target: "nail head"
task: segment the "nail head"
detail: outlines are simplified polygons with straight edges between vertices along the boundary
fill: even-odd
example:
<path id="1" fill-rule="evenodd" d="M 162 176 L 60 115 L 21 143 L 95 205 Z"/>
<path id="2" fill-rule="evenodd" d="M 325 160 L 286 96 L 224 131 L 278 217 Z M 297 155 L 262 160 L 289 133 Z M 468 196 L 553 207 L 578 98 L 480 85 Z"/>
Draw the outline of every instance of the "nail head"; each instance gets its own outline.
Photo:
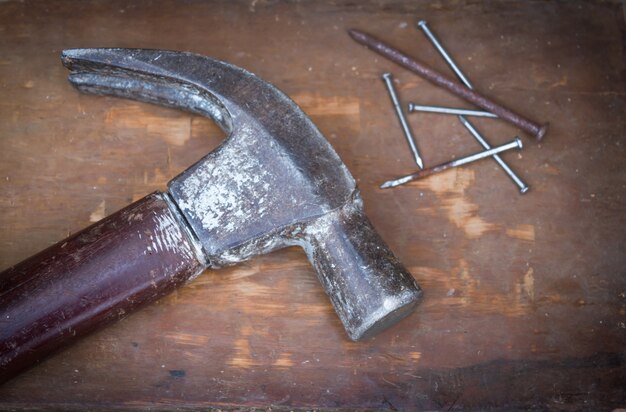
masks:
<path id="1" fill-rule="evenodd" d="M 540 129 L 536 136 L 536 140 L 539 142 L 541 142 L 547 132 L 549 125 L 549 123 L 545 123 Z"/>

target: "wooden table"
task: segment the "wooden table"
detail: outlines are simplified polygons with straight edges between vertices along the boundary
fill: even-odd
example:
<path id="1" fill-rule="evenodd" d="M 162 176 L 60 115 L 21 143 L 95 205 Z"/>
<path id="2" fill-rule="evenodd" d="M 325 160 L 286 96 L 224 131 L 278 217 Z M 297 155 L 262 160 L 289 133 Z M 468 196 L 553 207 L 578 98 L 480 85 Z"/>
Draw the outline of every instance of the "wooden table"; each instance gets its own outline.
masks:
<path id="1" fill-rule="evenodd" d="M 200 3 L 155 0 L 129 3 L 122 1 L 0 2 L 0 270 L 11 265 L 156 189 L 164 189 L 166 182 L 215 147 L 224 136 L 208 119 L 131 101 L 82 95 L 69 86 L 58 56 L 63 48 L 109 46 L 187 50 L 223 59 L 250 70 L 278 86 L 300 104 L 327 137 L 357 179 L 373 223 L 425 290 L 425 300 L 415 313 L 395 327 L 365 342 L 349 342 L 302 251 L 292 247 L 225 270 L 209 271 L 174 294 L 85 339 L 0 387 L 0 409 L 84 409 L 264 408 L 281 409 L 334 408 L 411 409 L 498 408 L 608 409 L 626 406 L 626 198 L 624 92 L 624 19 L 621 2 L 347 2 L 290 4 L 273 1 Z M 388 191 L 377 189 L 382 181 L 415 169 L 380 75 L 392 71 L 403 102 L 469 107 L 464 103 L 354 43 L 345 32 L 356 27 L 376 35 L 439 70 L 451 73 L 414 23 L 425 18 L 477 89 L 537 120 L 551 121 L 551 129 L 541 145 L 524 135 L 525 149 L 502 156 L 532 188 L 523 196 L 492 159 Z M 409 118 L 427 166 L 481 150 L 455 118 L 423 113 Z M 493 145 L 504 143 L 520 132 L 502 121 L 480 119 L 473 121 Z"/>

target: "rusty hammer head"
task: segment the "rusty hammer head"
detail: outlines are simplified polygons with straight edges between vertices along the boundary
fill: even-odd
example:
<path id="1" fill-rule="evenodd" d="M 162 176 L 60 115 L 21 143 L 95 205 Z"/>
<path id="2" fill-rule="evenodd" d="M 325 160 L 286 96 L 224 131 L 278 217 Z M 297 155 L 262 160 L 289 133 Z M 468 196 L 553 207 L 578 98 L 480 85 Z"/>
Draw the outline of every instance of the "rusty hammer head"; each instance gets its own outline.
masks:
<path id="1" fill-rule="evenodd" d="M 362 202 L 354 180 L 334 150 L 311 121 L 294 102 L 273 86 L 249 72 L 230 64 L 195 54 L 157 50 L 131 49 L 75 49 L 63 51 L 63 64 L 71 70 L 70 81 L 82 92 L 118 96 L 182 109 L 213 118 L 228 136 L 222 144 L 169 183 L 169 196 L 198 245 L 207 266 L 214 267 L 235 264 L 256 255 L 296 244 L 304 248 L 351 339 L 355 340 L 370 336 L 393 324 L 411 311 L 421 296 L 420 288 L 378 235 L 362 211 Z"/>

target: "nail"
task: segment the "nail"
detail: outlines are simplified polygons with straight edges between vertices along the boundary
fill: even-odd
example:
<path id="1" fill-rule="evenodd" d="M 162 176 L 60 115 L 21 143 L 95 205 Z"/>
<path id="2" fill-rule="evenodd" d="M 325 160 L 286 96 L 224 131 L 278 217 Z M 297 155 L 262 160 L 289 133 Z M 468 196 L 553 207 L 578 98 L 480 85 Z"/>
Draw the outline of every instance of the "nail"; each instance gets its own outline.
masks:
<path id="1" fill-rule="evenodd" d="M 435 36 L 428 27 L 426 21 L 422 20 L 418 23 L 418 27 L 423 31 L 457 76 L 467 87 L 471 89 L 473 88 L 471 84 Z M 517 186 L 522 194 L 526 193 L 529 189 L 529 186 L 517 176 L 507 163 L 503 161 L 499 155 L 493 155 L 494 159 Z M 469 121 L 465 119 L 462 115 L 458 115 L 461 122 L 484 149 L 489 150 L 491 146 Z"/>
<path id="2" fill-rule="evenodd" d="M 493 118 L 497 118 L 497 116 L 492 113 L 484 111 L 473 110 L 453 108 L 439 106 L 421 105 L 410 103 L 408 105 L 408 112 L 424 112 L 446 114 L 458 115 L 473 116 Z"/>
<path id="3" fill-rule="evenodd" d="M 456 95 L 480 107 L 485 110 L 495 114 L 500 118 L 513 124 L 535 136 L 538 141 L 542 139 L 547 130 L 548 124 L 539 125 L 504 107 L 494 102 L 486 97 L 459 83 L 454 81 L 409 57 L 409 56 L 391 47 L 379 40 L 365 33 L 353 29 L 348 32 L 354 40 L 364 45 L 392 61 L 410 70 L 426 79 L 436 85 L 446 89 Z"/>
<path id="4" fill-rule="evenodd" d="M 424 20 L 420 20 L 417 24 L 419 28 L 423 31 L 441 55 L 457 76 L 461 82 L 467 86 L 468 88 L 473 89 L 471 84 L 445 50 L 438 40 L 430 30 L 427 25 L 427 22 Z"/>
<path id="5" fill-rule="evenodd" d="M 528 192 L 529 186 L 517 176 L 513 170 L 509 166 L 498 154 L 494 154 L 493 158 L 507 174 L 511 179 L 518 187 L 521 194 Z M 492 148 L 491 147 L 479 132 L 475 129 L 473 125 L 462 116 L 458 116 L 461 122 L 477 141 L 482 145 L 484 149 L 488 150 Z"/>
<path id="6" fill-rule="evenodd" d="M 418 171 L 418 172 L 392 180 L 386 182 L 381 185 L 380 188 L 384 189 L 398 186 L 417 179 L 429 176 L 436 173 L 446 170 L 450 168 L 459 166 L 485 158 L 504 151 L 517 148 L 517 149 L 521 149 L 523 145 L 521 140 L 517 136 L 513 141 L 497 147 L 481 152 L 480 152 L 436 166 Z"/>
<path id="7" fill-rule="evenodd" d="M 398 99 L 393 82 L 392 75 L 389 73 L 384 73 L 382 77 L 387 87 L 388 91 L 396 112 L 406 139 L 413 155 L 416 163 L 421 170 L 423 167 L 423 162 L 421 158 L 414 138 L 410 128 L 406 120 Z"/>

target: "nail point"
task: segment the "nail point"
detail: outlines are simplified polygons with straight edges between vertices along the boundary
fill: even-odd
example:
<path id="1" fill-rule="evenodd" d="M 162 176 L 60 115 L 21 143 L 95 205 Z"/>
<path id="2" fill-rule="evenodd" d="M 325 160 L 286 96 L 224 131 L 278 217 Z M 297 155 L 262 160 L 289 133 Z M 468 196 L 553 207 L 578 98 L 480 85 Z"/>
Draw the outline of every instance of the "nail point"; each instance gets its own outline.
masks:
<path id="1" fill-rule="evenodd" d="M 416 160 L 416 163 L 420 169 L 421 169 L 425 168 L 423 166 L 423 162 L 421 158 L 420 157 L 416 157 L 415 162 Z"/>
<path id="2" fill-rule="evenodd" d="M 358 30 L 354 29 L 348 29 L 348 33 L 352 38 L 358 42 L 363 43 L 365 37 L 364 33 Z"/>

